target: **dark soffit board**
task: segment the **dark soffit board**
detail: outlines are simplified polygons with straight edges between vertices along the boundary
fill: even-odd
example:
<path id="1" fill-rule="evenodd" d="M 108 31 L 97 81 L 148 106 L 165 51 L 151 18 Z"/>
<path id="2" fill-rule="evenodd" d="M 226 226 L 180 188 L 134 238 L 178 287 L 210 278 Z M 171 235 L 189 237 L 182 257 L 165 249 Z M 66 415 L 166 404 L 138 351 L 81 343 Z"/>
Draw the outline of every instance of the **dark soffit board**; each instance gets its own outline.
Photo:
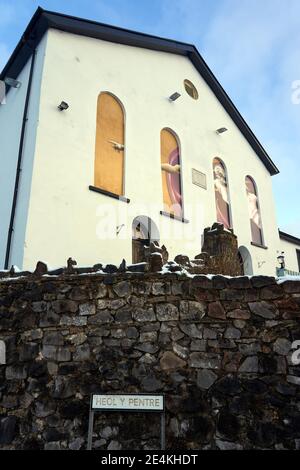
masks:
<path id="1" fill-rule="evenodd" d="M 0 75 L 0 80 L 2 80 L 7 76 L 13 78 L 17 77 L 25 65 L 31 55 L 34 48 L 36 48 L 48 28 L 52 28 L 67 32 L 121 44 L 182 55 L 188 57 L 215 95 L 272 176 L 279 173 L 278 169 L 237 109 L 200 54 L 194 45 L 149 35 L 144 33 L 136 32 L 125 29 L 75 17 L 45 10 L 39 7 L 33 16 L 25 31 L 6 65 Z"/>
<path id="2" fill-rule="evenodd" d="M 279 230 L 279 234 L 280 238 L 281 239 L 286 241 L 300 246 L 300 239 L 296 237 Z"/>

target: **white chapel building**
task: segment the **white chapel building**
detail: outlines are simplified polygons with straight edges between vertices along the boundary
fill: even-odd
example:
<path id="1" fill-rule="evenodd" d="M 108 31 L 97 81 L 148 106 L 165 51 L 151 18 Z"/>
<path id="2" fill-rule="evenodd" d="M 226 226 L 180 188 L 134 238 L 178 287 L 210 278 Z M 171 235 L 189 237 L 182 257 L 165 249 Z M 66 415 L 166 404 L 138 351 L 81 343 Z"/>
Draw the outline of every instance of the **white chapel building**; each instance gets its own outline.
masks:
<path id="1" fill-rule="evenodd" d="M 48 11 L 38 8 L 0 76 L 2 93 L 0 109 L 0 269 L 9 269 L 13 264 L 22 269 L 33 269 L 39 260 L 46 261 L 49 267 L 61 267 L 70 256 L 83 266 L 93 265 L 99 262 L 117 264 L 124 258 L 128 264 L 138 261 L 135 246 L 136 239 L 155 240 L 167 247 L 171 259 L 181 253 L 193 257 L 201 252 L 204 229 L 218 222 L 233 230 L 238 239 L 245 274 L 276 275 L 277 257 L 284 251 L 286 268 L 296 273 L 300 271 L 300 240 L 278 230 L 271 180 L 279 171 L 194 46 Z"/>

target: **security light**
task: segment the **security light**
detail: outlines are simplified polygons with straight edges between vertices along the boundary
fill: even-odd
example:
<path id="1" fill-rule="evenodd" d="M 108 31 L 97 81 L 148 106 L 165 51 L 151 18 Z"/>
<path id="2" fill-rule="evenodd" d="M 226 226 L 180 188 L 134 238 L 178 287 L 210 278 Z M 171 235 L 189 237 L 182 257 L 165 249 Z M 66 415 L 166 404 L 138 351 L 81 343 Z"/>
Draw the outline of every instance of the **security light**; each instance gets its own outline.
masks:
<path id="1" fill-rule="evenodd" d="M 21 82 L 12 78 L 6 77 L 4 80 L 5 84 L 11 87 L 16 88 L 20 88 L 21 86 Z"/>
<path id="2" fill-rule="evenodd" d="M 63 101 L 59 104 L 61 105 L 58 105 L 58 109 L 61 111 L 67 110 L 69 107 L 68 103 L 67 103 Z"/>
<path id="3" fill-rule="evenodd" d="M 227 131 L 229 130 L 225 127 L 223 127 L 218 129 L 217 129 L 216 133 L 219 135 L 226 132 Z"/>
<path id="4" fill-rule="evenodd" d="M 172 94 L 169 98 L 169 100 L 173 102 L 177 100 L 181 95 L 180 93 L 176 92 Z"/>

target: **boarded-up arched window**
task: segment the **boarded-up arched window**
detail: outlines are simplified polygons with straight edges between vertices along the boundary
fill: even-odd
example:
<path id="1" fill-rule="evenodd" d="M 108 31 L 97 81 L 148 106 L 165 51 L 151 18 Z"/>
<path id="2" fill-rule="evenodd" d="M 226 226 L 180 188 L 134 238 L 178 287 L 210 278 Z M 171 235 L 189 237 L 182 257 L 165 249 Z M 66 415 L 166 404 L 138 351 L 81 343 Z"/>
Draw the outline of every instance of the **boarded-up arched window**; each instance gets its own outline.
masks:
<path id="1" fill-rule="evenodd" d="M 117 98 L 108 93 L 101 93 L 98 98 L 97 111 L 96 143 L 95 154 L 95 178 L 94 183 L 95 187 L 99 188 L 118 195 L 124 195 L 124 114 L 122 105 Z"/>
<path id="2" fill-rule="evenodd" d="M 250 221 L 251 229 L 252 242 L 259 245 L 263 245 L 263 238 L 261 217 L 258 196 L 255 181 L 248 175 L 245 180 L 246 186 L 246 190 L 248 201 L 248 205 Z"/>
<path id="3" fill-rule="evenodd" d="M 224 163 L 218 158 L 214 158 L 213 163 L 214 181 L 215 195 L 217 215 L 217 222 L 223 224 L 225 228 L 232 228 L 230 205 L 229 193 L 227 177 L 226 169 Z"/>
<path id="4" fill-rule="evenodd" d="M 162 181 L 163 195 L 164 211 L 181 218 L 183 218 L 181 181 L 181 168 L 180 149 L 178 141 L 173 132 L 167 129 L 163 129 L 161 132 L 161 169 Z"/>

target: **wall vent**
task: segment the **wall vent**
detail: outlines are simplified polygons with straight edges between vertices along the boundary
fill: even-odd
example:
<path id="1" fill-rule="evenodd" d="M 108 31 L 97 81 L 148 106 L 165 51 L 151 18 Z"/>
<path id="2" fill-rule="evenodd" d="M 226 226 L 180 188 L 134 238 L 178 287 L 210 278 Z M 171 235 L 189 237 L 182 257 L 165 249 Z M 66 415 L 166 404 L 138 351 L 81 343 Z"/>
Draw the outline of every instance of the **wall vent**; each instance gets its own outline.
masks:
<path id="1" fill-rule="evenodd" d="M 207 182 L 206 175 L 198 170 L 192 169 L 192 183 L 204 189 L 207 189 Z"/>

